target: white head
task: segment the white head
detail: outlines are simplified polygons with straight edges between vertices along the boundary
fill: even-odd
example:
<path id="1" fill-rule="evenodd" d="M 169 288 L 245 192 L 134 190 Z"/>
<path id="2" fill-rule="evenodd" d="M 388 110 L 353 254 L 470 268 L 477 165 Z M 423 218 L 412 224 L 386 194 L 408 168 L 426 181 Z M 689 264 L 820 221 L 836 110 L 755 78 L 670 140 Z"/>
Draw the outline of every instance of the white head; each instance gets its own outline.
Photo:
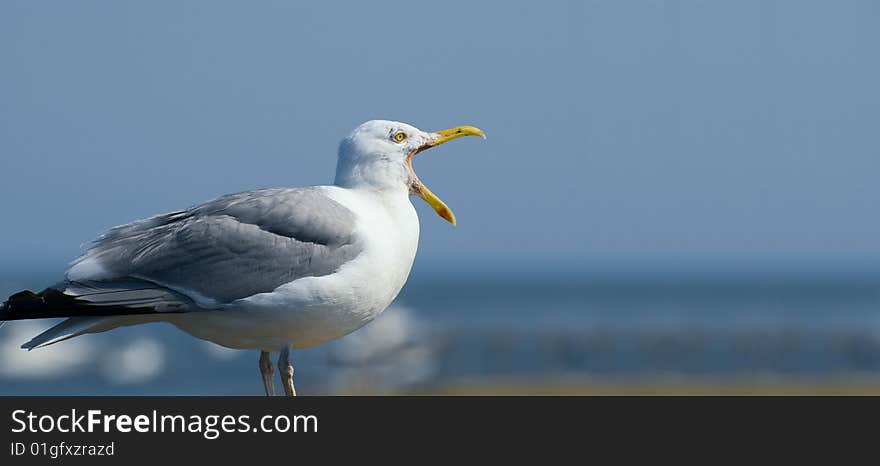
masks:
<path id="1" fill-rule="evenodd" d="M 455 225 L 455 218 L 450 209 L 420 181 L 412 167 L 412 158 L 419 152 L 459 137 L 471 135 L 485 137 L 483 131 L 471 126 L 461 126 L 435 132 L 425 132 L 405 123 L 382 120 L 371 120 L 360 125 L 340 143 L 335 184 L 342 187 L 382 190 L 402 190 L 417 195 L 423 199 L 443 218 Z"/>

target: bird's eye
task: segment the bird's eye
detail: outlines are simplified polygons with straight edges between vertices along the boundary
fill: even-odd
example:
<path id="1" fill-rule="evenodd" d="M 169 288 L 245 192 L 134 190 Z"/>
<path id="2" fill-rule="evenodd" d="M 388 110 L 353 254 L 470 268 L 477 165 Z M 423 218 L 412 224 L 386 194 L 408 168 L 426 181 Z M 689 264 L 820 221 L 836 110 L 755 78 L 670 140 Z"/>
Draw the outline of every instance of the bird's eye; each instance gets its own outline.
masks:
<path id="1" fill-rule="evenodd" d="M 407 135 L 403 132 L 399 131 L 393 135 L 393 140 L 398 143 L 402 142 L 407 139 Z"/>

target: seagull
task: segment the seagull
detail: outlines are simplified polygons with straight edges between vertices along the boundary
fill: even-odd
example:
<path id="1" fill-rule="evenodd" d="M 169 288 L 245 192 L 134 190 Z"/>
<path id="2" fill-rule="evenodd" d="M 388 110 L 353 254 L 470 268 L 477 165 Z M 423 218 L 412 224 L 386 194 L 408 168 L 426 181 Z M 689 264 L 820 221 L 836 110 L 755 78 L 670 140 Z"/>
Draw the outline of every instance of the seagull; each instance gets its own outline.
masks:
<path id="1" fill-rule="evenodd" d="M 266 395 L 275 396 L 273 365 L 269 353 L 279 351 L 277 364 L 285 395 L 295 396 L 291 350 L 310 347 L 347 335 L 375 319 L 395 299 L 408 278 L 417 250 L 420 222 L 409 196 L 419 196 L 441 217 L 455 226 L 455 214 L 417 177 L 412 164 L 414 156 L 425 150 L 464 136 L 486 137 L 483 131 L 473 126 L 460 126 L 429 133 L 399 121 L 371 120 L 355 128 L 339 145 L 334 185 L 253 190 L 223 196 L 196 206 L 114 227 L 95 240 L 82 255 L 72 262 L 61 282 L 38 293 L 27 290 L 11 295 L 0 307 L 0 321 L 67 317 L 21 346 L 29 350 L 85 334 L 145 323 L 168 322 L 193 336 L 233 349 L 260 349 L 259 367 Z"/>

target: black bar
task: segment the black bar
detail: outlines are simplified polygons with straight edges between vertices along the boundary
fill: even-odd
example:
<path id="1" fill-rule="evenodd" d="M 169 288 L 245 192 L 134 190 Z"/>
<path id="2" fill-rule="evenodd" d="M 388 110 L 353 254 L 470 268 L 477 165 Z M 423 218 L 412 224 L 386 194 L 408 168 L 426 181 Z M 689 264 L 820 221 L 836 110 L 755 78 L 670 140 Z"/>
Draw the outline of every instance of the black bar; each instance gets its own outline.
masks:
<path id="1" fill-rule="evenodd" d="M 318 397 L 283 398 L 157 397 L 105 398 L 91 397 L 0 397 L 4 417 L 0 459 L 0 464 L 119 464 L 126 461 L 182 461 L 186 458 L 198 458 L 199 465 L 206 461 L 249 465 L 279 457 L 294 462 L 311 458 L 323 464 L 355 455 L 368 463 L 414 451 L 416 464 L 433 457 L 460 454 L 463 462 L 471 451 L 503 456 L 545 453 L 582 455 L 583 460 L 599 453 L 616 455 L 618 459 L 655 451 L 693 453 L 695 448 L 711 446 L 741 453 L 757 448 L 791 448 L 796 453 L 827 444 L 837 436 L 851 444 L 843 453 L 853 453 L 853 444 L 872 445 L 873 429 L 857 427 L 872 425 L 879 407 L 877 398 L 748 398 L 726 397 L 685 398 L 671 397 L 440 397 L 350 398 Z M 79 425 L 88 428 L 88 410 L 101 410 L 93 432 L 59 433 L 57 423 L 53 432 L 12 432 L 34 423 L 37 430 L 46 430 L 60 419 L 65 429 L 72 427 L 63 416 L 86 416 Z M 69 456 L 74 452 L 59 445 L 68 445 L 113 446 L 113 456 Z M 156 432 L 162 416 L 184 416 L 188 432 Z M 267 422 L 270 430 L 286 428 L 282 416 L 298 425 L 294 433 L 288 423 L 287 432 L 258 432 L 263 416 L 272 416 Z M 135 417 L 146 416 L 140 426 L 152 430 L 147 433 L 134 432 Z M 120 426 L 133 432 L 119 432 L 119 415 L 130 416 L 133 420 Z M 64 455 L 54 461 L 45 455 L 54 447 Z M 164 428 L 183 426 L 176 417 L 175 424 L 166 422 Z M 240 416 L 247 416 L 247 423 L 240 423 Z M 227 426 L 235 432 L 222 432 Z M 103 416 L 117 416 L 108 421 Z"/>

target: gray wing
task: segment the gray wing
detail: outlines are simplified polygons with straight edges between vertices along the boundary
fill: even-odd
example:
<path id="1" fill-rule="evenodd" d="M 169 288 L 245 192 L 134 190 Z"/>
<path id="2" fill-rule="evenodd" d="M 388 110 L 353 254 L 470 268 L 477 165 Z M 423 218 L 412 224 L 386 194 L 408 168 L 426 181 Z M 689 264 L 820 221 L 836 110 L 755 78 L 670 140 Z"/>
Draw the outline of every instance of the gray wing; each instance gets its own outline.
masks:
<path id="1" fill-rule="evenodd" d="M 114 228 L 97 240 L 77 262 L 93 258 L 114 278 L 131 277 L 154 282 L 184 293 L 193 292 L 223 303 L 269 291 L 300 278 L 331 274 L 363 251 L 355 230 L 355 216 L 351 211 L 314 188 L 295 189 L 266 189 L 228 195 L 189 209 L 162 215 Z"/>

